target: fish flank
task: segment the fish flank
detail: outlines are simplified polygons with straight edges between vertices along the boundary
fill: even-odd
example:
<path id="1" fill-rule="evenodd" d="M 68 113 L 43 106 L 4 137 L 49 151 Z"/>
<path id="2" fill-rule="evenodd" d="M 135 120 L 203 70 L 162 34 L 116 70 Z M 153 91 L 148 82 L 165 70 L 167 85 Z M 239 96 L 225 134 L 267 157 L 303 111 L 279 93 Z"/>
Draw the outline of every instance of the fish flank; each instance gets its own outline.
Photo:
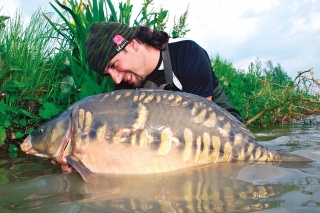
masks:
<path id="1" fill-rule="evenodd" d="M 202 146 L 201 140 L 201 136 L 198 136 L 196 140 L 196 151 L 194 159 L 195 162 L 199 162 L 200 155 L 201 151 L 201 144 Z"/>
<path id="2" fill-rule="evenodd" d="M 104 95 L 100 101 L 104 101 L 109 97 L 109 93 L 105 95 Z"/>
<path id="3" fill-rule="evenodd" d="M 243 141 L 243 135 L 241 133 L 237 133 L 234 137 L 234 145 L 237 146 L 241 145 L 241 144 Z"/>
<path id="4" fill-rule="evenodd" d="M 136 93 L 133 97 L 133 102 L 137 102 L 139 99 L 139 95 L 137 94 Z"/>
<path id="5" fill-rule="evenodd" d="M 140 137 L 139 144 L 140 148 L 144 148 L 146 146 L 147 142 L 147 131 L 146 130 L 142 130 L 141 135 L 140 133 Z"/>
<path id="6" fill-rule="evenodd" d="M 217 121 L 216 114 L 215 112 L 211 112 L 209 118 L 204 121 L 203 125 L 207 127 L 212 128 L 216 126 Z"/>
<path id="7" fill-rule="evenodd" d="M 121 96 L 122 95 L 116 95 L 114 101 L 116 102 L 120 100 Z"/>
<path id="8" fill-rule="evenodd" d="M 158 150 L 158 154 L 161 155 L 165 155 L 170 151 L 171 147 L 171 143 L 172 133 L 170 128 L 166 128 L 162 130 L 161 135 L 161 143 Z"/>
<path id="9" fill-rule="evenodd" d="M 127 91 L 129 92 L 126 92 L 124 96 L 126 97 L 130 97 L 132 93 L 132 91 Z"/>
<path id="10" fill-rule="evenodd" d="M 196 113 L 198 109 L 198 107 L 199 107 L 197 102 L 196 101 L 193 105 L 193 106 L 191 110 L 191 115 L 193 115 L 193 117 Z"/>
<path id="11" fill-rule="evenodd" d="M 175 98 L 174 102 L 170 105 L 172 106 L 179 106 L 182 100 L 182 97 L 178 95 L 175 97 Z"/>
<path id="12" fill-rule="evenodd" d="M 211 142 L 209 133 L 205 132 L 203 135 L 203 141 L 202 139 L 203 147 L 204 145 L 201 155 L 200 153 L 199 161 L 202 162 L 206 162 L 207 159 L 209 154 Z"/>
<path id="13" fill-rule="evenodd" d="M 255 160 L 259 160 L 260 157 L 262 153 L 261 147 L 260 146 L 256 148 L 255 153 L 255 157 L 254 155 Z"/>
<path id="14" fill-rule="evenodd" d="M 147 108 L 144 104 L 140 103 L 138 103 L 138 116 L 135 122 L 132 127 L 134 129 L 132 130 L 142 129 L 147 121 L 148 117 L 148 112 Z"/>
<path id="15" fill-rule="evenodd" d="M 138 100 L 140 101 L 144 99 L 145 95 L 146 95 L 145 92 L 142 92 L 139 96 Z"/>
<path id="16" fill-rule="evenodd" d="M 154 98 L 155 94 L 153 93 L 149 95 L 143 100 L 144 105 L 145 104 L 147 104 L 151 102 Z"/>
<path id="17" fill-rule="evenodd" d="M 177 146 L 179 146 L 181 142 L 180 141 L 178 138 L 174 137 L 171 138 L 171 143 Z"/>
<path id="18" fill-rule="evenodd" d="M 134 133 L 131 138 L 131 142 L 130 140 L 131 145 L 136 145 L 137 141 L 137 135 L 138 134 Z"/>
<path id="19" fill-rule="evenodd" d="M 169 102 L 170 101 L 174 99 L 176 97 L 172 94 L 171 93 L 168 97 Z"/>
<path id="20" fill-rule="evenodd" d="M 198 124 L 203 122 L 206 114 L 207 112 L 206 108 L 205 110 L 204 108 L 197 116 L 193 118 L 193 122 Z"/>
<path id="21" fill-rule="evenodd" d="M 268 161 L 268 155 L 267 151 L 264 151 L 262 155 L 259 159 L 259 161 L 264 162 Z"/>
<path id="22" fill-rule="evenodd" d="M 229 142 L 226 142 L 223 147 L 220 147 L 220 151 L 218 155 L 218 159 L 217 157 L 216 162 L 228 162 L 230 155 L 232 151 L 232 148 Z"/>
<path id="23" fill-rule="evenodd" d="M 226 118 L 224 116 L 220 115 L 216 117 L 218 118 L 218 120 L 222 121 Z"/>
<path id="24" fill-rule="evenodd" d="M 223 137 L 228 137 L 230 135 L 231 125 L 229 122 L 226 122 L 223 126 L 221 133 Z"/>
<path id="25" fill-rule="evenodd" d="M 85 120 L 84 116 L 85 118 L 84 114 L 84 110 L 83 109 L 79 109 L 78 112 L 78 128 L 82 130 L 83 128 L 84 118 Z"/>
<path id="26" fill-rule="evenodd" d="M 191 158 L 193 143 L 193 134 L 191 130 L 187 128 L 185 128 L 184 131 L 184 137 L 183 135 L 184 139 L 185 145 L 183 153 L 183 161 L 187 161 Z"/>
<path id="27" fill-rule="evenodd" d="M 156 95 L 156 103 L 160 103 L 162 99 L 161 100 L 161 95 Z"/>
<path id="28" fill-rule="evenodd" d="M 212 153 L 210 153 L 207 159 L 207 163 L 209 163 L 216 162 L 219 155 L 220 146 L 221 142 L 220 143 L 220 138 L 216 136 L 212 136 L 211 139 L 211 143 L 213 147 Z"/>

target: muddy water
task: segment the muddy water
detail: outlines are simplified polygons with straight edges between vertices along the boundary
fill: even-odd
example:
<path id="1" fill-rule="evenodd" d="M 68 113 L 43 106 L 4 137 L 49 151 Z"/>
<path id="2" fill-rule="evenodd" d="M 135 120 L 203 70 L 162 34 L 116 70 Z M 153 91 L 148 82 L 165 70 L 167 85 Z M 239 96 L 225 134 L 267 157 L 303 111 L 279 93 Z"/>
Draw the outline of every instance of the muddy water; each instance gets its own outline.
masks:
<path id="1" fill-rule="evenodd" d="M 0 156 L 0 212 L 110 212 L 114 213 L 119 212 L 320 212 L 320 130 L 315 127 L 298 127 L 278 127 L 253 130 L 256 134 L 257 141 L 276 150 L 298 154 L 313 159 L 313 163 L 302 163 L 296 162 L 277 165 L 270 165 L 239 163 L 230 163 L 212 165 L 194 169 L 167 174 L 143 176 L 100 176 L 98 184 L 88 184 L 82 181 L 78 174 L 60 174 L 59 168 L 51 164 L 48 160 L 35 157 L 27 156 L 20 152 L 15 155 Z"/>

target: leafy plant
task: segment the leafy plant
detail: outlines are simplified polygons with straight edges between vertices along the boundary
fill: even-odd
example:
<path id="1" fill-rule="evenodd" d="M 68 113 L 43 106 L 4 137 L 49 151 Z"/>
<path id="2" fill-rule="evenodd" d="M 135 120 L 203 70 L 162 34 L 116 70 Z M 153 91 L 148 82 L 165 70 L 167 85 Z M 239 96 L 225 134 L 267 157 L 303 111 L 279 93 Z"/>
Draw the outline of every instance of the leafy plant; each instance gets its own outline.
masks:
<path id="1" fill-rule="evenodd" d="M 45 102 L 39 110 L 39 114 L 42 118 L 46 119 L 50 119 L 55 116 L 59 114 L 61 110 L 59 110 L 59 109 L 54 103 L 50 102 Z"/>
<path id="2" fill-rule="evenodd" d="M 179 37 L 183 37 L 187 34 L 186 33 L 190 31 L 190 29 L 187 29 L 186 19 L 187 19 L 188 14 L 189 4 L 185 12 L 179 17 L 179 21 L 176 23 L 174 18 L 174 24 L 172 33 L 172 37 L 175 38 Z"/>

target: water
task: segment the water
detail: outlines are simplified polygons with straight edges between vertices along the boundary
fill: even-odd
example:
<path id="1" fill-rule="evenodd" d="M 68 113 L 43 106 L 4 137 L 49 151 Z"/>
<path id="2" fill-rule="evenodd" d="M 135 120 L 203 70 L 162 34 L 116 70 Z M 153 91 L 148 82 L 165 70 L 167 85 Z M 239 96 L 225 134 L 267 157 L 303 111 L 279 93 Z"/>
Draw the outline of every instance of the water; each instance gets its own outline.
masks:
<path id="1" fill-rule="evenodd" d="M 224 163 L 167 174 L 140 176 L 100 176 L 98 184 L 87 184 L 76 173 L 70 174 L 60 174 L 59 167 L 51 164 L 49 160 L 25 155 L 20 152 L 15 155 L 0 156 L 0 212 L 47 212 L 110 212 L 114 213 L 121 212 L 268 212 L 320 212 L 320 130 L 315 127 L 296 126 L 291 128 L 285 127 L 275 127 L 267 129 L 259 129 L 253 130 L 257 136 L 256 140 L 267 146 L 280 151 L 289 152 L 311 158 L 315 161 L 311 163 L 296 162 L 277 165 L 270 165 L 239 163 Z"/>

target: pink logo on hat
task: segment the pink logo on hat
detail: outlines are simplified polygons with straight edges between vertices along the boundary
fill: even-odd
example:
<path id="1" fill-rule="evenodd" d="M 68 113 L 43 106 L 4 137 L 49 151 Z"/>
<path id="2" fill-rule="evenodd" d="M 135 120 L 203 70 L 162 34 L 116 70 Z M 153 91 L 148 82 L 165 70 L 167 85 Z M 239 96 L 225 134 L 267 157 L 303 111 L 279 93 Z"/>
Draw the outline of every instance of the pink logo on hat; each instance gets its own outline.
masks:
<path id="1" fill-rule="evenodd" d="M 125 37 L 124 39 L 121 35 L 118 34 L 114 36 L 113 41 L 113 42 L 119 46 L 125 41 Z"/>

